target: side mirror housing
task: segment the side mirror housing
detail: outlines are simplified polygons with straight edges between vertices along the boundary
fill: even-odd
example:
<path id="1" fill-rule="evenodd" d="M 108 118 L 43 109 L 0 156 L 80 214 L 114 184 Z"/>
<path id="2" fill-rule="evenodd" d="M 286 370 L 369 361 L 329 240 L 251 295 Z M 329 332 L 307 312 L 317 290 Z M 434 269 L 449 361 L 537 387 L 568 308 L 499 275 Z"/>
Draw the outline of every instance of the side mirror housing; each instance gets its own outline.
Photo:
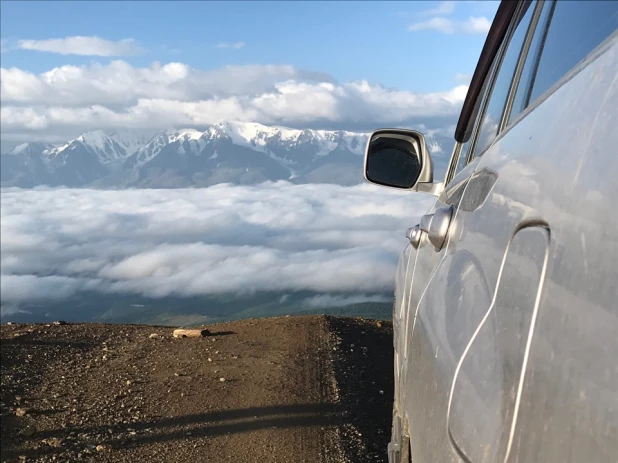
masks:
<path id="1" fill-rule="evenodd" d="M 364 177 L 368 182 L 388 187 L 414 191 L 422 191 L 431 192 L 433 184 L 433 164 L 426 146 L 424 136 L 418 131 L 403 129 L 381 129 L 373 132 L 369 138 L 366 149 L 364 163 Z"/>

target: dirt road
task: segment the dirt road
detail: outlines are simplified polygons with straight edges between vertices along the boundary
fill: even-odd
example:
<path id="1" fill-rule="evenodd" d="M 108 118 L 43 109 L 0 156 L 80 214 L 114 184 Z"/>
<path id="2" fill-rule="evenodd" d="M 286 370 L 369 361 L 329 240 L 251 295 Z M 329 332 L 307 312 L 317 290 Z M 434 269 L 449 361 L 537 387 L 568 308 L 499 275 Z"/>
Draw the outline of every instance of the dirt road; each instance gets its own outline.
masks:
<path id="1" fill-rule="evenodd" d="M 317 316 L 247 320 L 207 326 L 212 335 L 201 338 L 173 339 L 170 327 L 83 324 L 53 325 L 1 325 L 2 411 L 1 461 L 197 462 L 363 462 L 386 461 L 385 448 L 388 441 L 392 398 L 392 332 L 390 323 L 356 319 Z"/>

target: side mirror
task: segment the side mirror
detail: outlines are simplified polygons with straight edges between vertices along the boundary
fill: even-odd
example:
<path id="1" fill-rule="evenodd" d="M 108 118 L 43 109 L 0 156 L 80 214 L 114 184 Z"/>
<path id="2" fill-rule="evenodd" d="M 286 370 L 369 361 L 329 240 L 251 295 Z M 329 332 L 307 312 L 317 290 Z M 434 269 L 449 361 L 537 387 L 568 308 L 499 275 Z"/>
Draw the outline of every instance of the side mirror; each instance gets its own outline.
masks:
<path id="1" fill-rule="evenodd" d="M 424 137 L 421 133 L 413 130 L 399 129 L 381 129 L 373 132 L 369 138 L 365 154 L 364 169 L 364 177 L 368 182 L 389 187 L 417 191 L 422 186 L 421 190 L 426 190 L 433 182 L 433 165 L 427 149 Z"/>

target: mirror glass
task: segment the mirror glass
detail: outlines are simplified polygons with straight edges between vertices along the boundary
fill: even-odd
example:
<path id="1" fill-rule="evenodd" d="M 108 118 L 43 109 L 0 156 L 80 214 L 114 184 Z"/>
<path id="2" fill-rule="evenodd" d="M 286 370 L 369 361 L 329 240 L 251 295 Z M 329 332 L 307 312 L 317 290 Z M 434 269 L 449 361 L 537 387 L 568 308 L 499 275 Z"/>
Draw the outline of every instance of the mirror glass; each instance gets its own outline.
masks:
<path id="1" fill-rule="evenodd" d="M 368 147 L 366 166 L 367 180 L 383 185 L 401 188 L 412 188 L 418 180 L 421 170 L 420 154 L 417 150 L 416 145 L 410 137 L 392 134 L 376 134 L 371 140 Z"/>

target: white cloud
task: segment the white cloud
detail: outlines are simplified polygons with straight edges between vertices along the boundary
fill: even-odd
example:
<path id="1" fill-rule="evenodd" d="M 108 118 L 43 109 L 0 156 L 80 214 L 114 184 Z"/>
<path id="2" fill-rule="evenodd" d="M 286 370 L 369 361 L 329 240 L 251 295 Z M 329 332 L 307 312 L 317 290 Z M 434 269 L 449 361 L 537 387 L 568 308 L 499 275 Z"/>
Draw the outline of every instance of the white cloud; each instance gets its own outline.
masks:
<path id="1" fill-rule="evenodd" d="M 157 129 L 167 126 L 196 126 L 218 122 L 223 119 L 306 127 L 313 123 L 334 124 L 383 124 L 404 125 L 412 118 L 444 117 L 455 118 L 466 94 L 467 86 L 459 86 L 445 92 L 423 93 L 393 90 L 363 81 L 337 83 L 328 74 L 300 69 L 287 65 L 260 65 L 230 66 L 208 71 L 194 69 L 183 63 L 154 64 L 144 68 L 133 67 L 125 61 L 117 60 L 106 65 L 62 66 L 38 75 L 18 68 L 2 68 L 0 82 L 2 138 L 6 140 L 41 140 L 56 141 L 73 137 L 87 130 L 120 128 Z"/>
<path id="2" fill-rule="evenodd" d="M 233 43 L 220 43 L 216 45 L 217 48 L 228 49 L 235 49 L 237 50 L 242 48 L 246 45 L 245 44 L 244 42 L 237 42 Z"/>
<path id="3" fill-rule="evenodd" d="M 486 17 L 470 17 L 466 20 L 462 21 L 441 17 L 435 17 L 428 20 L 414 23 L 409 26 L 408 30 L 413 32 L 433 30 L 446 34 L 486 34 L 489 30 L 491 23 Z"/>
<path id="4" fill-rule="evenodd" d="M 68 55 L 101 56 L 107 57 L 120 56 L 129 56 L 141 53 L 141 49 L 133 39 L 125 39 L 118 41 L 111 41 L 93 36 L 69 36 L 64 38 L 37 40 L 19 40 L 17 43 L 17 48 L 25 50 L 30 50 Z"/>
<path id="5" fill-rule="evenodd" d="M 462 30 L 468 33 L 473 34 L 487 34 L 491 26 L 491 22 L 488 18 L 484 17 L 471 17 L 462 23 Z"/>
<path id="6" fill-rule="evenodd" d="M 86 289 L 115 294 L 137 294 L 150 297 L 203 295 L 256 290 L 296 291 L 308 290 L 320 293 L 361 291 L 368 294 L 392 290 L 396 261 L 405 244 L 404 232 L 426 209 L 431 201 L 426 197 L 384 190 L 367 185 L 346 188 L 334 185 L 295 185 L 279 182 L 253 186 L 219 185 L 205 189 L 108 191 L 68 189 L 1 190 L 1 303 L 8 306 L 53 298 L 61 299 Z M 322 298 L 311 302 L 318 305 L 325 302 Z"/>
<path id="7" fill-rule="evenodd" d="M 454 22 L 453 20 L 441 17 L 437 17 L 426 21 L 418 22 L 411 24 L 408 29 L 413 32 L 419 31 L 430 30 L 435 30 L 443 33 L 450 34 L 454 33 Z"/>
<path id="8" fill-rule="evenodd" d="M 467 85 L 471 81 L 472 75 L 473 74 L 462 73 L 458 73 L 455 75 L 455 79 L 458 83 L 462 83 Z"/>
<path id="9" fill-rule="evenodd" d="M 446 15 L 452 13 L 455 9 L 456 4 L 455 1 L 442 1 L 434 8 L 429 9 L 421 12 L 418 14 L 425 16 L 437 16 Z"/>

